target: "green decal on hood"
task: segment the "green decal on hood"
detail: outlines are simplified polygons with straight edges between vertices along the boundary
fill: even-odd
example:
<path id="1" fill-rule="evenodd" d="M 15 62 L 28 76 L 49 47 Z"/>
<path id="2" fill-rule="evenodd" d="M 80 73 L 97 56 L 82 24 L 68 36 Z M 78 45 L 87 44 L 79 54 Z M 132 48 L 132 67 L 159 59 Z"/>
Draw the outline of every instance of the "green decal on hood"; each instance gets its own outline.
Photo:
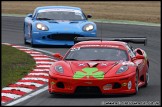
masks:
<path id="1" fill-rule="evenodd" d="M 86 67 L 88 68 L 83 68 L 82 71 L 76 71 L 76 72 L 73 77 L 74 79 L 78 79 L 82 78 L 86 76 L 88 79 L 91 75 L 92 76 L 97 79 L 103 79 L 104 77 L 104 72 L 102 71 L 98 71 L 98 68 L 95 67 L 91 68 Z"/>

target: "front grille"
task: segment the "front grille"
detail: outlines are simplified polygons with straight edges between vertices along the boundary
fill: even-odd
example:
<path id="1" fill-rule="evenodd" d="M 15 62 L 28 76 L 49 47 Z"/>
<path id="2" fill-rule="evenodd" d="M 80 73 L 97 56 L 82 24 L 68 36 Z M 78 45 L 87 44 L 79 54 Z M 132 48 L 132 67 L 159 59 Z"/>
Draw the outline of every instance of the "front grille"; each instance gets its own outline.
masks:
<path id="1" fill-rule="evenodd" d="M 75 94 L 101 94 L 101 92 L 99 88 L 100 87 L 94 86 L 78 86 L 75 91 Z"/>
<path id="2" fill-rule="evenodd" d="M 52 35 L 48 35 L 47 38 L 55 40 L 68 40 L 73 41 L 75 37 L 80 37 L 82 35 L 76 34 L 50 34 Z"/>
<path id="3" fill-rule="evenodd" d="M 117 83 L 114 83 L 113 88 L 114 89 L 121 88 L 121 84 Z"/>
<path id="4" fill-rule="evenodd" d="M 59 88 L 64 88 L 64 83 L 63 82 L 59 82 L 55 85 Z"/>

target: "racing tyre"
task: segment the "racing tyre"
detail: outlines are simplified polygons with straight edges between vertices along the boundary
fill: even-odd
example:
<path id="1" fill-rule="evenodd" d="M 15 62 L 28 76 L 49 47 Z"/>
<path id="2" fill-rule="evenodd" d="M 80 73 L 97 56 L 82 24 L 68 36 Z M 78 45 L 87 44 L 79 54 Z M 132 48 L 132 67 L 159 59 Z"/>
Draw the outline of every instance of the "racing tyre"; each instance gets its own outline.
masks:
<path id="1" fill-rule="evenodd" d="M 26 38 L 24 36 L 24 44 L 27 45 L 29 43 L 26 42 Z"/>
<path id="2" fill-rule="evenodd" d="M 147 70 L 146 75 L 145 83 L 144 87 L 147 87 L 148 86 L 149 78 L 149 72 Z"/>
<path id="3" fill-rule="evenodd" d="M 136 72 L 136 76 L 135 85 L 135 94 L 139 93 L 138 92 L 139 87 L 138 86 L 138 80 L 139 76 L 138 78 L 138 72 Z"/>
<path id="4" fill-rule="evenodd" d="M 32 31 L 32 26 L 30 30 L 31 43 L 31 47 L 37 47 L 35 46 L 37 45 L 33 44 Z"/>
<path id="5" fill-rule="evenodd" d="M 36 47 L 36 45 L 32 43 L 34 42 L 31 40 L 31 47 Z"/>

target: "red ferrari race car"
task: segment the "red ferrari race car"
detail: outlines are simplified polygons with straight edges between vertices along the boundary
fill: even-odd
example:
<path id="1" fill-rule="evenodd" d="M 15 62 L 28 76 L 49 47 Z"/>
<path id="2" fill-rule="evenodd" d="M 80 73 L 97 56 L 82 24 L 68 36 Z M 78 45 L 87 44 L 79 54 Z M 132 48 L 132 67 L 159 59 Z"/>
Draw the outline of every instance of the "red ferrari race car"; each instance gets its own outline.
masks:
<path id="1" fill-rule="evenodd" d="M 95 38 L 85 38 L 79 37 L 75 40 L 82 41 L 82 42 L 77 43 L 72 47 L 68 50 L 64 57 L 59 54 L 60 53 L 55 53 L 53 56 L 60 59 L 56 62 L 50 67 L 49 75 L 48 90 L 50 94 L 65 94 L 84 93 L 82 94 L 89 93 L 113 94 L 137 94 L 138 88 L 142 86 L 147 87 L 149 80 L 149 74 L 148 70 L 149 66 L 149 61 L 145 51 L 139 48 L 133 49 L 128 42 L 146 44 L 146 38 L 102 38 L 102 40 Z M 87 39 L 89 41 L 83 41 Z"/>

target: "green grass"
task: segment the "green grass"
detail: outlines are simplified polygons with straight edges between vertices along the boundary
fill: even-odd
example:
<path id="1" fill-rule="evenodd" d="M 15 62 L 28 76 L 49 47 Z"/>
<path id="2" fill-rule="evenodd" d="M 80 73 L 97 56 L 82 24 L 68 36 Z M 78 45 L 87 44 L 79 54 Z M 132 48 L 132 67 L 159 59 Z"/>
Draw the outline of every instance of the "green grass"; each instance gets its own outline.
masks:
<path id="1" fill-rule="evenodd" d="M 160 12 L 161 5 L 160 1 L 2 1 L 2 13 L 5 14 L 17 14 L 26 15 L 29 13 L 33 13 L 33 12 L 36 7 L 43 6 L 52 6 L 50 5 L 57 6 L 71 6 L 80 7 L 85 13 L 86 14 L 90 14 L 93 16 L 92 19 L 96 19 L 115 20 L 123 20 L 136 21 L 145 22 L 156 23 L 160 23 L 161 11 Z"/>
<path id="2" fill-rule="evenodd" d="M 35 62 L 33 58 L 28 54 L 17 49 L 10 46 L 2 45 L 2 50 L 1 48 L 2 56 L 2 60 L 1 79 L 2 88 L 9 85 L 10 84 L 12 84 L 16 82 L 30 72 L 30 70 L 32 70 L 35 66 Z"/>

